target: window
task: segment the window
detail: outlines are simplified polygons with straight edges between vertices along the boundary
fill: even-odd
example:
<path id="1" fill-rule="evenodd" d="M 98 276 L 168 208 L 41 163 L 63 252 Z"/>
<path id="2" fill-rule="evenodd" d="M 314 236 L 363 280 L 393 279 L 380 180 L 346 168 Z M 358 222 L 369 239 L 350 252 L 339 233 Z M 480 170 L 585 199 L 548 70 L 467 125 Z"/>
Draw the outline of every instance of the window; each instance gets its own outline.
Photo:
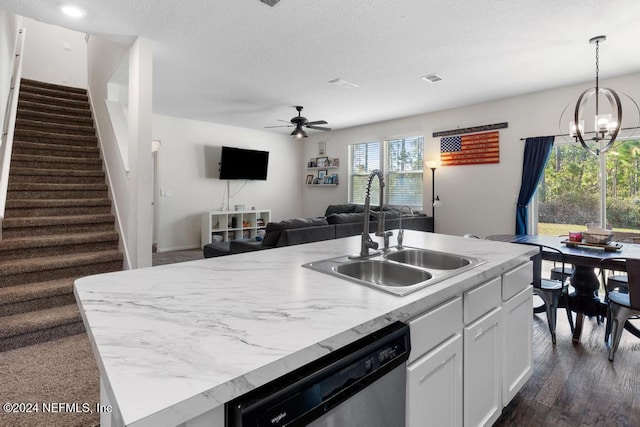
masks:
<path id="1" fill-rule="evenodd" d="M 350 168 L 349 173 L 350 179 L 349 202 L 352 203 L 364 204 L 365 200 L 365 192 L 369 175 L 374 169 L 380 169 L 381 149 L 381 143 L 377 141 L 375 142 L 363 143 L 350 146 Z M 378 185 L 372 187 L 371 196 L 371 203 L 378 204 L 379 196 Z"/>
<path id="2" fill-rule="evenodd" d="M 387 203 L 391 205 L 405 205 L 422 207 L 423 203 L 423 137 L 413 137 L 409 138 L 390 140 L 386 142 L 386 179 Z"/>
<path id="3" fill-rule="evenodd" d="M 412 207 L 423 208 L 423 136 L 418 136 L 390 139 L 381 144 L 379 141 L 350 145 L 350 164 L 349 175 L 350 179 L 349 202 L 363 204 L 365 200 L 365 193 L 369 175 L 375 169 L 382 170 L 385 180 L 385 203 L 391 205 L 408 205 Z M 379 204 L 379 187 L 375 177 L 371 192 L 371 203 L 375 205 Z"/>
<path id="4" fill-rule="evenodd" d="M 593 156 L 576 144 L 559 143 L 555 144 L 537 192 L 538 225 L 538 234 L 557 235 L 567 234 L 569 230 L 582 230 L 588 222 L 600 224 L 602 216 L 606 217 L 606 225 L 619 232 L 633 234 L 640 232 L 640 140 L 617 142 L 615 147 L 599 157 Z M 602 191 L 603 181 L 601 176 L 605 177 L 605 191 Z"/>

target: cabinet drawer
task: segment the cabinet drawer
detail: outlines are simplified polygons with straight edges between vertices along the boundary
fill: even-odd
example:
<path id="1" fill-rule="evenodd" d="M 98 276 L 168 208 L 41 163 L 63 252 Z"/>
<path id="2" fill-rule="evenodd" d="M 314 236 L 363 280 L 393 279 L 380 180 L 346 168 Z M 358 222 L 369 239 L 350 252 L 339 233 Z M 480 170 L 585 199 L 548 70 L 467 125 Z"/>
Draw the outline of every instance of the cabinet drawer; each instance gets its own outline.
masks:
<path id="1" fill-rule="evenodd" d="M 528 262 L 508 272 L 503 274 L 502 289 L 502 299 L 505 301 L 511 298 L 532 284 L 533 278 L 533 262 Z"/>
<path id="2" fill-rule="evenodd" d="M 502 292 L 501 285 L 501 278 L 497 278 L 493 280 L 464 293 L 463 302 L 464 324 L 469 324 L 494 308 L 501 305 L 501 296 Z"/>
<path id="3" fill-rule="evenodd" d="M 457 297 L 409 321 L 411 340 L 411 351 L 408 362 L 408 364 L 422 356 L 462 328 L 462 299 Z"/>

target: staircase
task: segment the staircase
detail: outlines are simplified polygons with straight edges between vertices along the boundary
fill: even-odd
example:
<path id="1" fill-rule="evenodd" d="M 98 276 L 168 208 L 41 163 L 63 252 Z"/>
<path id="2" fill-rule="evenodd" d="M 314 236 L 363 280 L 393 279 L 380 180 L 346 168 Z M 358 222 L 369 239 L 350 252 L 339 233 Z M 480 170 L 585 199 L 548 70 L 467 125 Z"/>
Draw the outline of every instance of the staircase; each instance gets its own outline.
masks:
<path id="1" fill-rule="evenodd" d="M 73 281 L 79 277 L 123 269 L 123 257 L 118 248 L 118 236 L 114 229 L 114 221 L 91 112 L 85 90 L 22 79 L 21 83 L 5 214 L 0 243 L 0 352 L 83 332 L 85 332 L 73 292 Z"/>

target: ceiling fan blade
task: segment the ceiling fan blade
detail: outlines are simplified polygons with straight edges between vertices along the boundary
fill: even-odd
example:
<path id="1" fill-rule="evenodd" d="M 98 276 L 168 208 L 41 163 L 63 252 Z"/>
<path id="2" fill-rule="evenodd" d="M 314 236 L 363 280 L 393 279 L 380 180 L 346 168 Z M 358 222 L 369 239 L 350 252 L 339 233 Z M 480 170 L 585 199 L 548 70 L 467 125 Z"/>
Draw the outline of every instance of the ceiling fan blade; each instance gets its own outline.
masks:
<path id="1" fill-rule="evenodd" d="M 291 123 L 290 121 L 278 119 L 276 120 L 282 122 L 287 123 Z"/>
<path id="2" fill-rule="evenodd" d="M 324 124 L 328 124 L 328 122 L 324 120 L 321 120 L 317 121 L 307 122 L 306 125 L 309 126 Z"/>
<path id="3" fill-rule="evenodd" d="M 294 125 L 289 125 L 287 126 L 267 126 L 263 128 L 280 128 L 295 127 Z"/>
<path id="4" fill-rule="evenodd" d="M 325 127 L 314 126 L 310 126 L 306 125 L 307 128 L 312 129 L 324 131 L 331 131 L 331 128 Z"/>

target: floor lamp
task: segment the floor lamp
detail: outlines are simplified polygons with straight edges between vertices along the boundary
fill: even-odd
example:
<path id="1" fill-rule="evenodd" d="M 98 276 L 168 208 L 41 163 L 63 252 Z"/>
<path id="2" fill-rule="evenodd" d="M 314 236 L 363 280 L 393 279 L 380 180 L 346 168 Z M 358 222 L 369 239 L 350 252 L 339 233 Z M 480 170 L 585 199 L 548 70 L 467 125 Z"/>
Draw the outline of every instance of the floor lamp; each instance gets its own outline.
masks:
<path id="1" fill-rule="evenodd" d="M 435 208 L 441 205 L 441 200 L 440 202 L 439 196 L 436 195 L 435 190 L 435 173 L 436 169 L 440 166 L 440 162 L 436 160 L 430 160 L 425 162 L 426 166 L 431 169 L 432 173 L 432 208 L 433 228 L 435 233 Z"/>

